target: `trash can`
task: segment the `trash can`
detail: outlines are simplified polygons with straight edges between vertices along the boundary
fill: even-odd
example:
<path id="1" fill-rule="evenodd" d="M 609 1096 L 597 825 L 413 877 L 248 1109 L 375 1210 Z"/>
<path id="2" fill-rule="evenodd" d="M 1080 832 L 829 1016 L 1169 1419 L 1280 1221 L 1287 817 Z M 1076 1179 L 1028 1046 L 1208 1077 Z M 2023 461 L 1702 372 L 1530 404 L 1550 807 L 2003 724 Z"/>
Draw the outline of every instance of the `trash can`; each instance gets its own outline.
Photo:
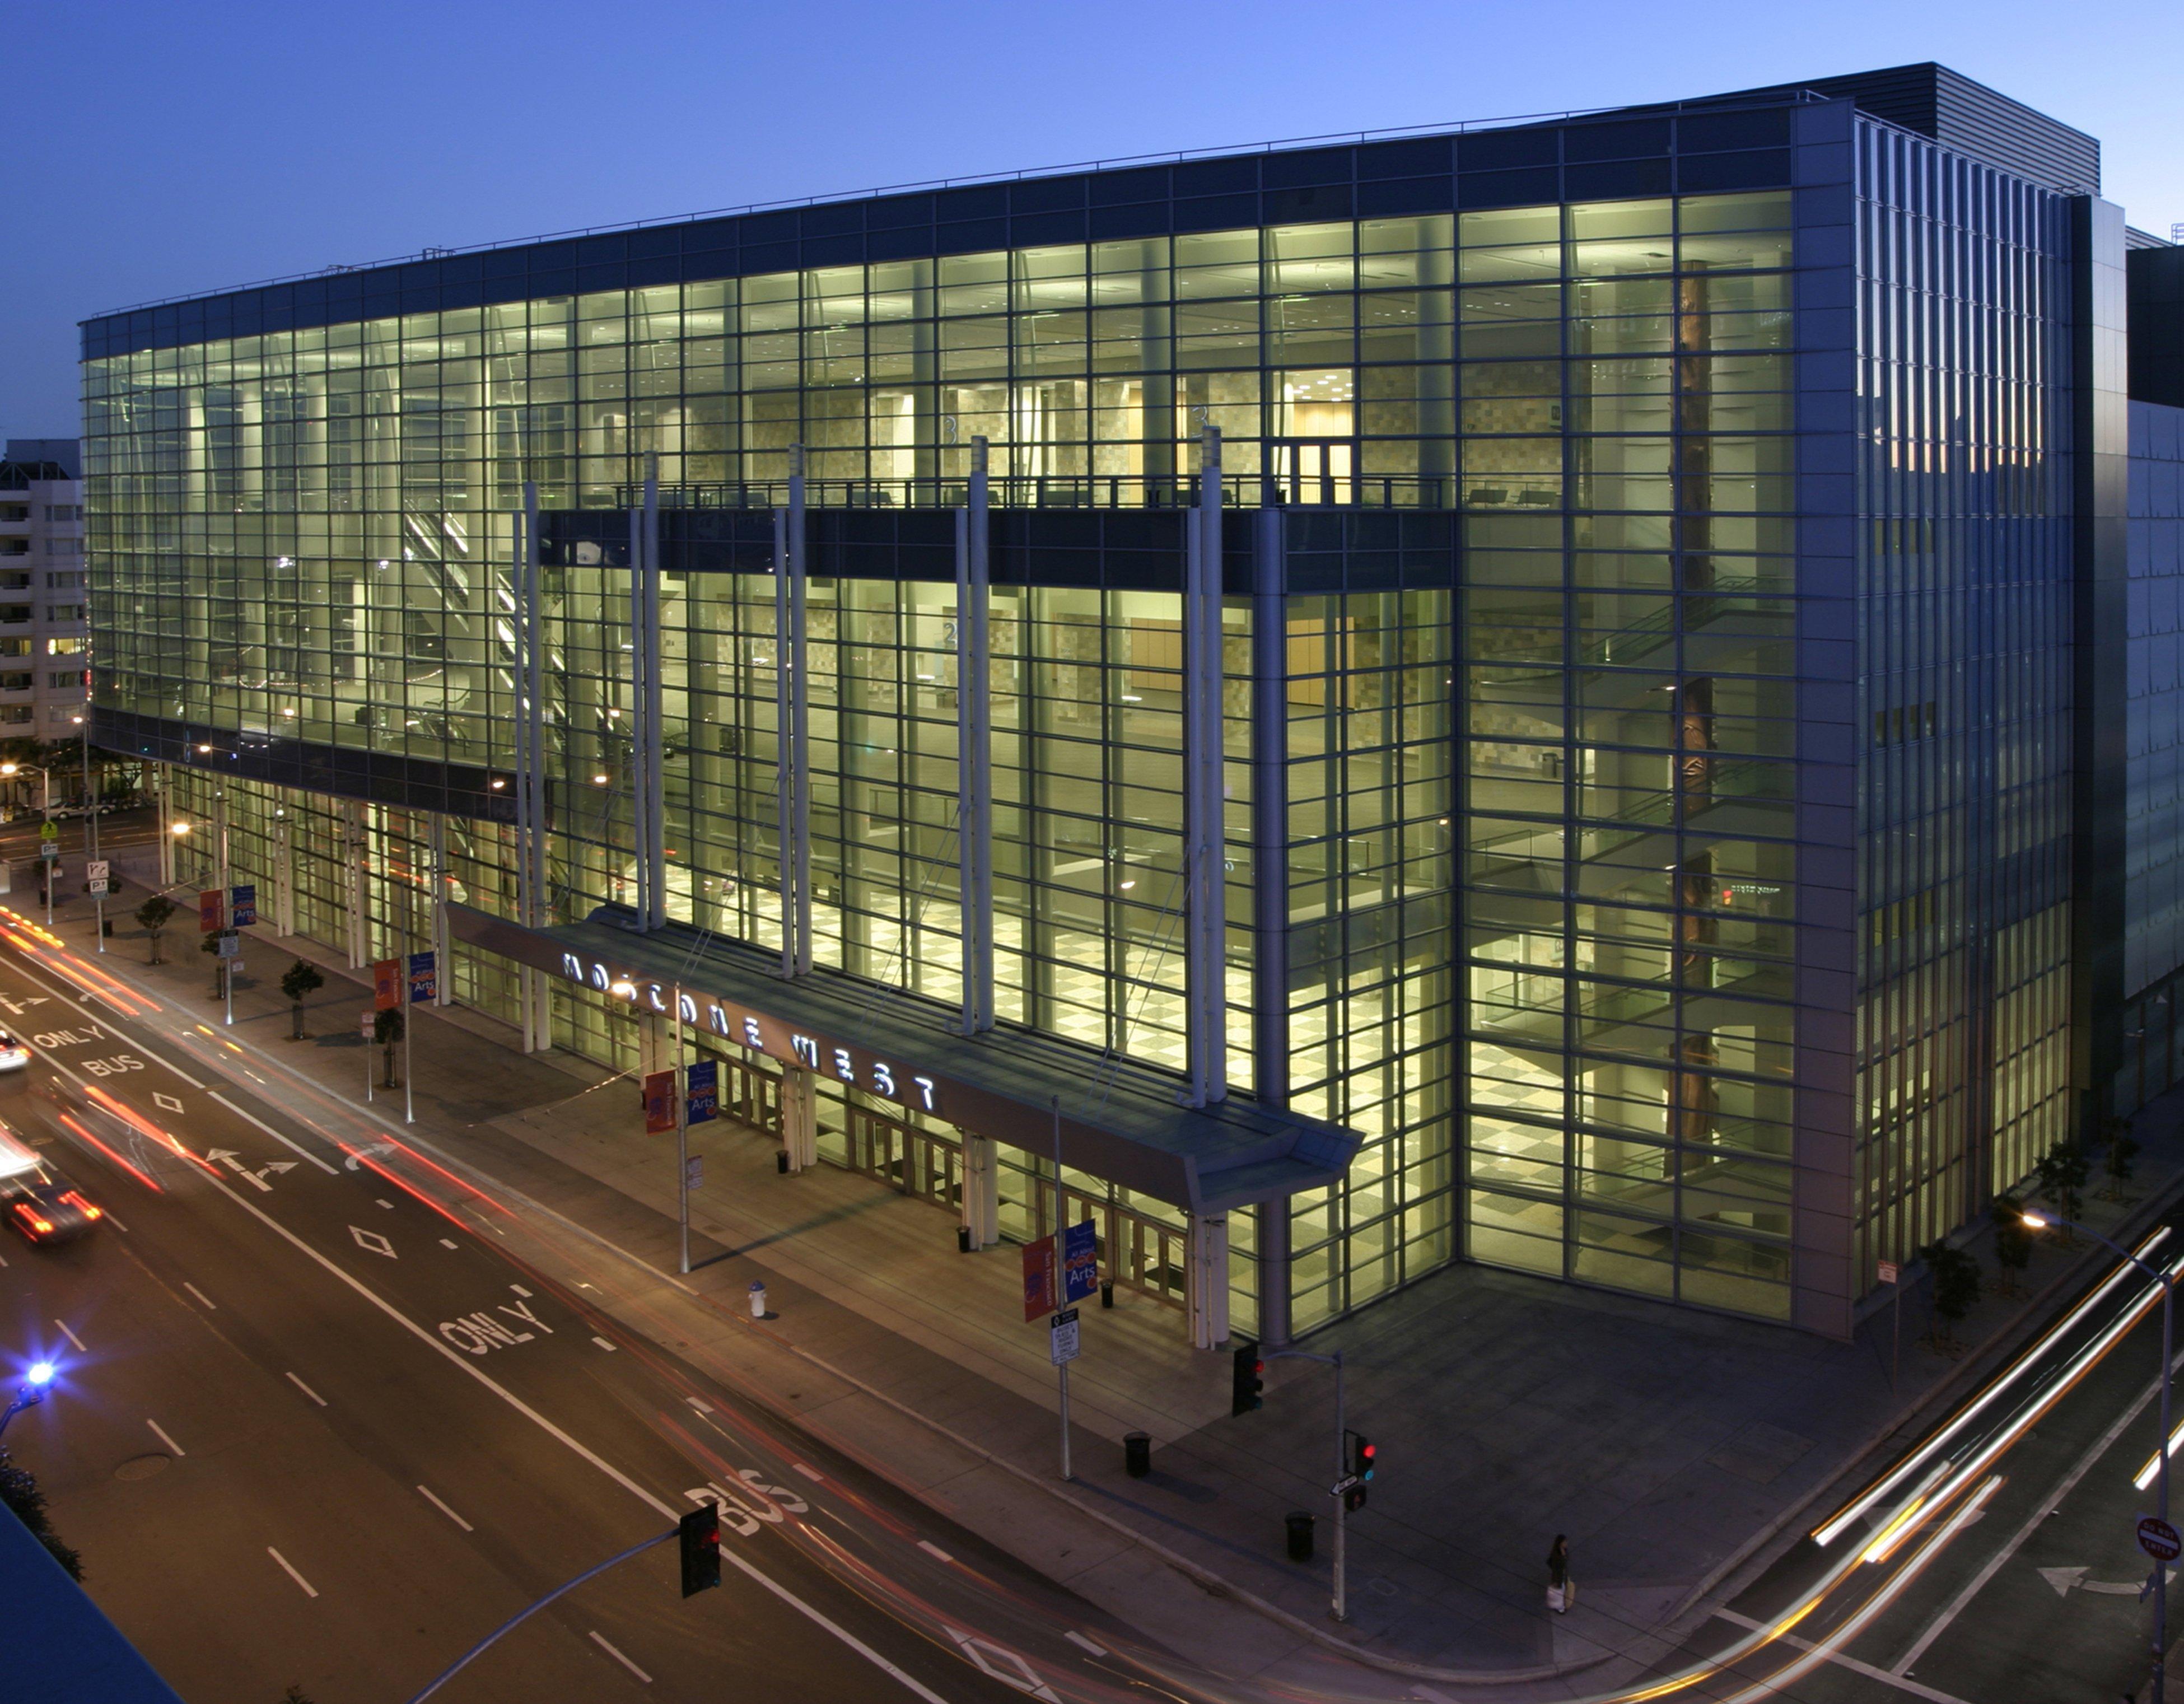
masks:
<path id="1" fill-rule="evenodd" d="M 1312 1559 L 1314 1547 L 1313 1531 L 1315 1517 L 1309 1512 L 1292 1511 L 1285 1517 L 1287 1554 L 1289 1560 L 1301 1562 Z"/>
<path id="2" fill-rule="evenodd" d="M 765 1319 L 766 1313 L 766 1292 L 765 1284 L 760 1281 L 753 1281 L 749 1286 L 749 1297 L 751 1316 L 755 1319 Z"/>
<path id="3" fill-rule="evenodd" d="M 1103 1309 L 1112 1309 L 1114 1306 L 1114 1288 L 1112 1280 L 1103 1278 L 1100 1284 L 1100 1306 Z"/>
<path id="4" fill-rule="evenodd" d="M 967 1254 L 972 1252 L 972 1239 L 971 1230 L 968 1226 L 958 1225 L 957 1234 L 959 1252 Z"/>
<path id="5" fill-rule="evenodd" d="M 1126 1473 L 1134 1478 L 1142 1478 L 1149 1476 L 1150 1444 L 1150 1434 L 1142 1431 L 1132 1431 L 1125 1434 L 1124 1440 Z"/>
<path id="6" fill-rule="evenodd" d="M 788 1157 L 785 1150 L 777 1151 L 777 1170 L 778 1174 L 785 1175 L 788 1173 L 789 1168 Z"/>

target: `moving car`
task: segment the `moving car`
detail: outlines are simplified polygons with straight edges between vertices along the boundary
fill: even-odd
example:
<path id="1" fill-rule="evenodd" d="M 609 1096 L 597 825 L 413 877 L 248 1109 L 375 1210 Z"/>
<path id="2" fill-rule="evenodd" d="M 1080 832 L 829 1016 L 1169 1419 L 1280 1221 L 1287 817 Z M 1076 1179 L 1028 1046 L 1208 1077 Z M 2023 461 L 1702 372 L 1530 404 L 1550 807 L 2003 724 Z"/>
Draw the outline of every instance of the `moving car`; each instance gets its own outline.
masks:
<path id="1" fill-rule="evenodd" d="M 6 1031 L 0 1029 L 0 1074 L 27 1068 L 31 1059 L 30 1051 L 20 1040 Z"/>
<path id="2" fill-rule="evenodd" d="M 14 1133 L 0 1126 L 0 1213 L 15 1231 L 31 1243 L 42 1245 L 64 1242 L 88 1233 L 105 1215 L 82 1191 Z"/>

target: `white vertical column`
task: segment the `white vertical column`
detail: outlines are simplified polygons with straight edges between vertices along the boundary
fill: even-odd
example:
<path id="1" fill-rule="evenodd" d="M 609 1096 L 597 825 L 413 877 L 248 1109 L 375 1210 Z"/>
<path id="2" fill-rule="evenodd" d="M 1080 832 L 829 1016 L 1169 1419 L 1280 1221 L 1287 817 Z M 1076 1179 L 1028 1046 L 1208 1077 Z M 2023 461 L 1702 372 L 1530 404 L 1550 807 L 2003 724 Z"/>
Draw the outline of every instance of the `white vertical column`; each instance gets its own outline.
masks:
<path id="1" fill-rule="evenodd" d="M 1223 803 L 1221 461 L 1219 429 L 1208 426 L 1204 432 L 1199 505 L 1190 518 L 1184 603 L 1185 850 L 1188 880 L 1185 938 L 1187 1103 L 1199 1107 L 1223 1100 L 1226 1095 L 1225 915 Z"/>
<path id="2" fill-rule="evenodd" d="M 957 604 L 956 668 L 959 773 L 958 836 L 962 960 L 962 1031 L 969 1035 L 989 1030 L 994 1026 L 991 771 L 988 443 L 983 436 L 972 437 L 971 479 L 967 508 L 957 514 Z"/>
<path id="3" fill-rule="evenodd" d="M 164 765 L 155 768 L 159 883 L 163 889 L 173 886 L 176 882 L 170 778 Z"/>
<path id="4" fill-rule="evenodd" d="M 1213 1349 L 1228 1336 L 1228 1245 L 1226 1215 L 1189 1215 L 1187 1220 L 1187 1302 L 1193 1345 L 1201 1349 Z"/>
<path id="5" fill-rule="evenodd" d="M 800 1172 L 816 1164 L 816 1079 L 810 1071 L 796 1065 L 784 1065 L 781 1082 L 783 1143 L 790 1172 Z"/>
<path id="6" fill-rule="evenodd" d="M 284 810 L 277 810 L 273 828 L 273 924 L 276 933 L 283 937 L 295 934 L 293 821 Z"/>
<path id="7" fill-rule="evenodd" d="M 452 1004 L 451 934 L 448 912 L 449 877 L 447 844 L 447 819 L 444 813 L 432 812 L 428 816 L 429 841 L 428 845 L 432 895 L 429 923 L 435 970 L 435 1005 L 444 1007 Z"/>
<path id="8" fill-rule="evenodd" d="M 975 1250 L 992 1246 L 1000 1240 L 997 1149 L 994 1140 L 962 1132 L 962 1186 L 961 1222 L 969 1233 L 970 1245 Z"/>
<path id="9" fill-rule="evenodd" d="M 811 773 L 806 602 L 808 576 L 804 446 L 791 447 L 788 540 L 791 687 L 792 764 L 796 778 L 794 803 L 795 873 L 795 944 L 793 974 L 807 974 L 813 967 L 811 827 Z"/>
<path id="10" fill-rule="evenodd" d="M 639 931 L 649 930 L 652 914 L 649 811 L 651 799 L 648 746 L 652 733 L 647 720 L 647 674 L 649 660 L 644 510 L 634 507 L 627 511 L 631 674 L 629 780 L 632 812 L 632 859 L 635 867 L 634 910 Z"/>
<path id="11" fill-rule="evenodd" d="M 662 927 L 667 921 L 665 817 L 664 725 L 658 457 L 649 454 L 640 527 L 644 569 L 642 617 L 645 662 L 644 693 L 638 710 L 644 728 L 647 837 L 639 854 L 648 867 L 646 887 L 650 905 L 644 920 L 647 929 Z"/>
<path id="12" fill-rule="evenodd" d="M 354 799 L 341 800 L 348 959 L 351 968 L 359 968 L 370 962 L 368 856 L 369 837 L 364 802 Z"/>
<path id="13" fill-rule="evenodd" d="M 796 815 L 794 800 L 799 780 L 795 767 L 792 702 L 796 688 L 792 678 L 790 635 L 791 618 L 790 516 L 788 510 L 777 508 L 774 516 L 776 722 L 779 921 L 781 932 L 781 972 L 784 977 L 794 976 L 797 958 L 795 930 Z"/>
<path id="14" fill-rule="evenodd" d="M 544 614 L 541 573 L 542 549 L 538 498 L 535 482 L 525 482 L 517 605 L 522 647 L 518 737 L 525 757 L 521 778 L 523 830 L 519 838 L 519 918 L 527 927 L 543 928 L 551 918 L 547 886 L 547 750 L 544 687 Z M 518 973 L 527 1050 L 538 1052 L 551 1046 L 550 990 L 543 973 L 526 967 Z"/>

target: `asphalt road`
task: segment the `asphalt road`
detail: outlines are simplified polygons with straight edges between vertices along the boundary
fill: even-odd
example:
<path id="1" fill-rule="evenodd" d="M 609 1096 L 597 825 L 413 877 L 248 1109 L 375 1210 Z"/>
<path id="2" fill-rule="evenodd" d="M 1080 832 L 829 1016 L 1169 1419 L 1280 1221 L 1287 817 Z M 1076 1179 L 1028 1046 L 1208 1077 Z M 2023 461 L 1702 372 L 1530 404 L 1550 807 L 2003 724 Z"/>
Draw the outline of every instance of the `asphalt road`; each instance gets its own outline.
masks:
<path id="1" fill-rule="evenodd" d="M 57 964 L 0 950 L 0 1011 L 38 1051 L 31 1067 L 0 1083 L 0 1113 L 112 1212 L 101 1233 L 57 1250 L 0 1242 L 8 1348 L 24 1360 L 52 1353 L 64 1369 L 50 1400 L 16 1417 L 8 1442 L 47 1491 L 58 1529 L 83 1552 L 92 1595 L 187 1699 L 276 1702 L 292 1684 L 316 1704 L 407 1699 L 488 1630 L 583 1569 L 669 1528 L 695 1496 L 725 1501 L 724 1588 L 683 1601 L 671 1543 L 624 1562 L 533 1618 L 437 1696 L 449 1700 L 756 1696 L 785 1701 L 1139 1696 L 1121 1630 L 998 1553 L 616 1326 L 503 1247 L 498 1205 L 299 1088 L 184 1014 L 133 1000 L 75 999 Z"/>

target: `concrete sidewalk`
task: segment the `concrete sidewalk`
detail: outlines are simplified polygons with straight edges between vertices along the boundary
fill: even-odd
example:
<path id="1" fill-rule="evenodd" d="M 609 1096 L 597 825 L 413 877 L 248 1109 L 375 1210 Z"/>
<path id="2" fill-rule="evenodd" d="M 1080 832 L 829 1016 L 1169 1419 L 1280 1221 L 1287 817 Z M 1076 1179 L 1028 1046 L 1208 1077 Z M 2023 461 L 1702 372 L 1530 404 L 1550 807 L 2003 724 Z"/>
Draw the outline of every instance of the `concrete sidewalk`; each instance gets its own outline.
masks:
<path id="1" fill-rule="evenodd" d="M 1518 1681 L 1530 1696 L 1590 1690 L 1671 1649 L 1678 1618 L 1731 1568 L 1756 1562 L 1803 1529 L 1789 1517 L 1926 1406 L 1969 1383 L 2022 1334 L 2089 1254 L 2042 1248 L 2020 1299 L 1986 1298 L 1958 1334 L 1971 1348 L 1952 1358 L 1924 1346 L 1925 1302 L 1906 1302 L 1897 1389 L 1891 1388 L 1891 1317 L 1885 1309 L 1848 1345 L 1476 1267 L 1455 1267 L 1311 1339 L 1313 1351 L 1345 1350 L 1350 1421 L 1381 1446 L 1371 1506 L 1350 1520 L 1350 1624 L 1329 1621 L 1326 1489 L 1333 1473 L 1331 1376 L 1307 1362 L 1273 1363 L 1262 1412 L 1228 1417 L 1228 1357 L 1190 1350 L 1178 1311 L 1120 1290 L 1112 1311 L 1089 1308 L 1072 1384 L 1075 1484 L 1058 1484 L 1055 1380 L 1042 1328 L 1022 1323 L 1016 1250 L 956 1253 L 952 1215 L 830 1166 L 792 1178 L 776 1172 L 772 1138 L 722 1122 L 693 1133 L 706 1183 L 693 1203 L 693 1276 L 677 1284 L 672 1143 L 643 1135 L 634 1085 L 566 1055 L 521 1056 L 506 1026 L 454 1008 L 418 1012 L 415 1134 L 633 1258 L 609 1304 L 640 1330 L 728 1371 L 744 1388 L 1139 1629 L 1233 1673 L 1322 1664 L 1329 1640 L 1380 1663 Z M 360 1100 L 365 1064 L 356 1022 L 370 989 L 326 949 L 300 938 L 253 940 L 235 993 L 236 1037 L 348 1100 Z M 120 921 L 103 968 L 153 993 L 186 1022 L 219 1022 L 194 933 L 170 927 L 168 965 L 148 969 L 141 932 Z M 2147 1213 L 2179 1171 L 2176 1107 L 2141 1117 L 2142 1179 L 2120 1204 L 2087 1190 L 2087 1219 L 2103 1230 Z M 320 965 L 328 985 L 309 1005 L 314 1043 L 293 1046 L 277 978 L 292 954 Z M 1544 1612 L 1544 1555 L 1555 1534 L 1568 1534 L 1583 1594 L 1567 1618 Z M 1323 1516 L 1318 1558 L 1304 1567 L 1284 1560 L 1282 1516 L 1293 1508 Z M 1136 1428 L 1155 1439 L 1153 1476 L 1128 1478 L 1119 1439 Z M 82 951 L 92 946 L 88 903 L 74 899 L 58 927 Z M 755 1329 L 744 1300 L 753 1279 L 766 1283 L 772 1321 Z M 399 1096 L 373 1109 L 401 1128 Z M 1202 1589 L 1178 1591 L 1175 1567 Z"/>

